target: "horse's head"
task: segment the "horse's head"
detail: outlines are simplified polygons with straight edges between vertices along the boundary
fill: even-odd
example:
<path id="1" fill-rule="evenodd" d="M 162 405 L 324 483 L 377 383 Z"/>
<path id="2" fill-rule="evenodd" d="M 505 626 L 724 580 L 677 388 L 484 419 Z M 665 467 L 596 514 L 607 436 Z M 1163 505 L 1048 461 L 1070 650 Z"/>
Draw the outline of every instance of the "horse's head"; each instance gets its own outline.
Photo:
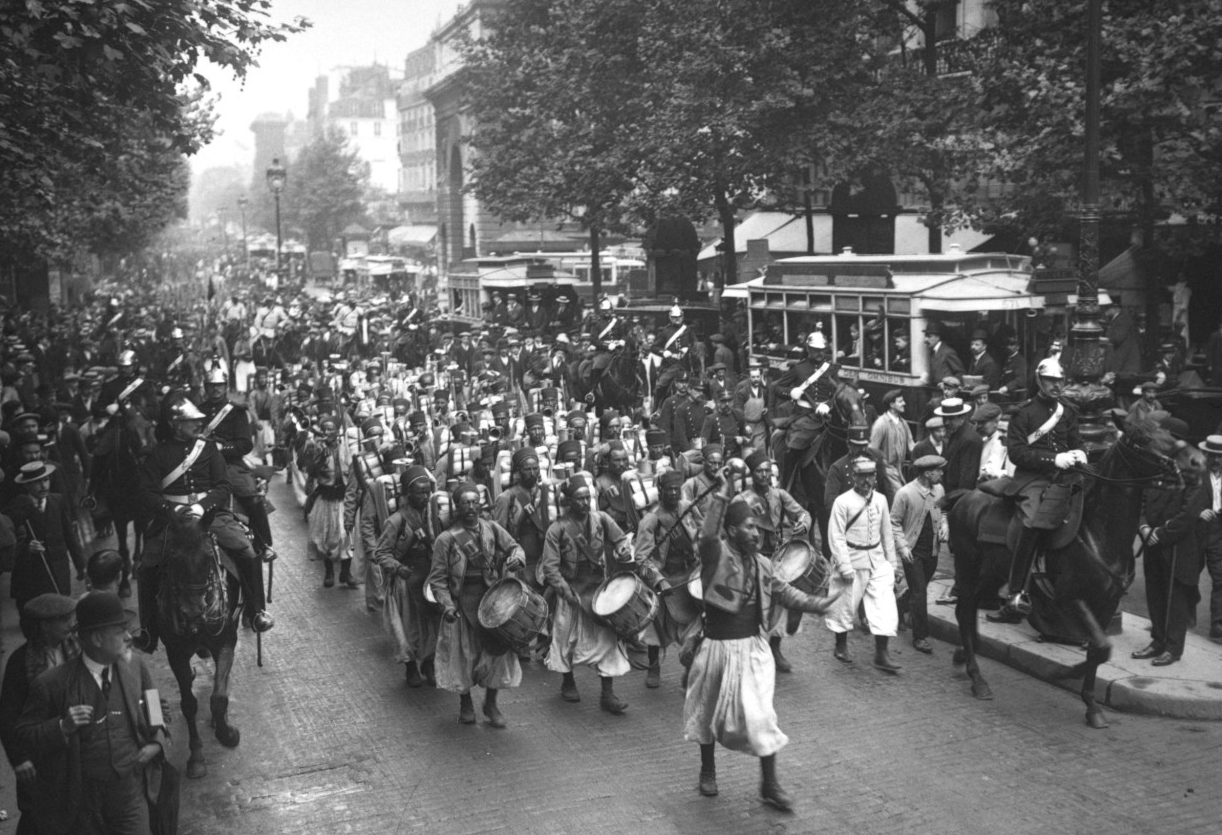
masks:
<path id="1" fill-rule="evenodd" d="M 1131 472 L 1130 478 L 1138 479 L 1165 477 L 1177 478 L 1179 471 L 1176 458 L 1177 446 L 1176 439 L 1156 421 L 1148 418 L 1139 418 L 1126 421 L 1123 435 L 1116 446 L 1124 453 L 1124 460 Z"/>
<path id="2" fill-rule="evenodd" d="M 832 399 L 833 411 L 837 418 L 837 422 L 846 427 L 857 425 L 869 425 L 864 408 L 864 397 L 855 384 L 848 382 L 841 382 L 837 387 Z"/>
<path id="3" fill-rule="evenodd" d="M 177 630 L 183 634 L 194 635 L 202 629 L 217 631 L 223 624 L 227 611 L 225 588 L 226 580 L 206 531 L 197 520 L 180 520 L 171 524 L 164 569 L 165 577 L 163 584 L 163 612 L 171 617 Z"/>

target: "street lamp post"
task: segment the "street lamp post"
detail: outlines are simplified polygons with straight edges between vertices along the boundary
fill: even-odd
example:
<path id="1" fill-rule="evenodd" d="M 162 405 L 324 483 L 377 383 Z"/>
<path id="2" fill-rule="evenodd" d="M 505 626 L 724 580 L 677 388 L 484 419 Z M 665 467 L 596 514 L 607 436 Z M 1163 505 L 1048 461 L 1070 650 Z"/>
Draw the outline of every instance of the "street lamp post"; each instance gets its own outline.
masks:
<path id="1" fill-rule="evenodd" d="M 1087 0 L 1087 72 L 1085 90 L 1085 138 L 1079 257 L 1078 297 L 1074 324 L 1070 332 L 1072 351 L 1068 369 L 1070 381 L 1063 395 L 1077 407 L 1081 415 L 1080 431 L 1087 451 L 1105 446 L 1113 430 L 1101 413 L 1113 403 L 1112 391 L 1101 383 L 1106 355 L 1103 329 L 1100 322 L 1098 283 L 1099 273 L 1099 230 L 1101 218 L 1099 187 L 1100 125 L 1100 64 L 1102 21 L 1102 0 Z"/>
<path id="2" fill-rule="evenodd" d="M 286 183 L 287 175 L 285 168 L 281 166 L 278 158 L 274 158 L 271 166 L 267 169 L 266 176 L 269 188 L 274 197 L 276 226 L 276 267 L 277 279 L 280 280 L 282 242 L 280 204 L 280 195 Z"/>
<path id="3" fill-rule="evenodd" d="M 248 278 L 250 273 L 250 267 L 249 250 L 247 237 L 246 214 L 248 199 L 244 194 L 237 199 L 241 214 L 243 249 L 245 266 Z"/>

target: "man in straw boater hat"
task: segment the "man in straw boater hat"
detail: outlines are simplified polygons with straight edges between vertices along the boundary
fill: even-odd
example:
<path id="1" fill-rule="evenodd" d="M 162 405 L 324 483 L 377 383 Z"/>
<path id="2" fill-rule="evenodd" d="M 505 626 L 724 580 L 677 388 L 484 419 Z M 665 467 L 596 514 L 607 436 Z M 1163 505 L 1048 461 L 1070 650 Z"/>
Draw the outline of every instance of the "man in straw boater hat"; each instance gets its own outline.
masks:
<path id="1" fill-rule="evenodd" d="M 761 758 L 761 799 L 781 810 L 790 811 L 793 801 L 780 785 L 776 774 L 776 754 L 789 741 L 778 725 L 774 705 L 775 663 L 766 637 L 780 620 L 782 607 L 823 615 L 834 600 L 805 594 L 774 576 L 772 562 L 759 553 L 760 531 L 750 504 L 732 501 L 734 487 L 731 479 L 722 479 L 699 531 L 698 546 L 705 605 L 704 636 L 692 657 L 684 708 L 684 736 L 700 745 L 701 761 L 699 792 L 706 796 L 718 795 L 715 760 L 715 743 Z"/>
<path id="2" fill-rule="evenodd" d="M 477 685 L 485 688 L 484 713 L 491 727 L 504 728 L 506 723 L 497 703 L 498 690 L 518 686 L 521 681 L 521 668 L 517 654 L 481 626 L 478 617 L 479 604 L 487 590 L 498 580 L 522 569 L 525 563 L 523 550 L 503 527 L 492 521 L 481 519 L 481 493 L 475 484 L 468 481 L 460 484 L 453 492 L 454 519 L 449 529 L 440 533 L 434 543 L 428 584 L 442 612 L 442 622 L 437 646 L 436 673 L 438 687 L 457 692 L 460 696 L 459 723 L 474 725 L 476 718 L 470 689 Z"/>
<path id="3" fill-rule="evenodd" d="M 832 562 L 835 570 L 830 587 L 832 592 L 844 592 L 838 603 L 827 615 L 825 624 L 835 635 L 834 657 L 843 662 L 851 663 L 848 647 L 848 635 L 854 626 L 858 607 L 864 603 L 865 622 L 875 639 L 874 667 L 893 674 L 900 669 L 889 657 L 889 639 L 897 634 L 898 620 L 895 591 L 901 576 L 887 499 L 875 490 L 877 461 L 863 454 L 852 461 L 853 489 L 838 496 L 832 506 L 829 524 L 829 537 Z"/>
<path id="4" fill-rule="evenodd" d="M 74 566 L 77 579 L 84 578 L 85 559 L 70 512 L 62 495 L 50 492 L 51 478 L 56 469 L 53 463 L 34 461 L 22 465 L 14 480 L 16 486 L 23 491 L 3 509 L 12 522 L 17 540 L 10 591 L 19 609 L 36 596 L 46 593 L 70 595 Z"/>
<path id="5" fill-rule="evenodd" d="M 407 685 L 418 688 L 426 680 L 435 682 L 433 662 L 439 629 L 439 616 L 435 607 L 427 602 L 424 595 L 425 582 L 430 570 L 435 534 L 428 507 L 433 488 L 432 474 L 423 465 L 413 465 L 405 470 L 400 478 L 401 507 L 387 519 L 372 556 L 382 570 L 386 585 L 383 617 L 385 628 L 395 643 L 397 661 L 404 663 Z"/>
<path id="6" fill-rule="evenodd" d="M 593 595 L 604 579 L 621 572 L 635 573 L 650 587 L 665 585 L 665 581 L 651 564 L 635 561 L 627 535 L 607 513 L 594 508 L 593 485 L 587 474 L 579 473 L 569 477 L 564 489 L 568 504 L 567 512 L 551 524 L 546 534 L 541 569 L 547 585 L 556 595 L 551 627 L 552 641 L 545 662 L 549 670 L 562 673 L 561 697 L 566 701 L 580 702 L 573 671 L 575 665 L 586 664 L 594 667 L 600 678 L 601 687 L 600 709 L 613 714 L 622 714 L 629 705 L 617 697 L 613 688 L 614 678 L 625 675 L 630 667 L 623 641 L 614 630 L 593 618 Z"/>
<path id="7" fill-rule="evenodd" d="M 132 655 L 128 616 L 118 595 L 110 592 L 90 592 L 77 603 L 76 614 L 82 656 L 55 667 L 35 679 L 23 711 L 16 724 L 15 737 L 24 750 L 28 751 L 37 773 L 34 818 L 39 833 L 74 835 L 81 833 L 107 833 L 111 835 L 132 835 L 146 831 L 149 810 L 144 783 L 159 784 L 160 761 L 169 744 L 165 727 L 149 725 L 152 705 L 145 704 L 145 694 L 157 688 L 141 657 Z"/>
<path id="8" fill-rule="evenodd" d="M 1061 399 L 1064 375 L 1059 359 L 1049 357 L 1040 361 L 1036 369 L 1037 396 L 1023 403 L 1010 419 L 1007 438 L 1008 455 L 1015 468 L 1013 477 L 1021 498 L 1017 506 L 1022 525 L 1009 573 L 1007 599 L 1001 610 L 987 617 L 993 621 L 1016 622 L 1031 612 L 1031 602 L 1026 590 L 1032 564 L 1046 530 L 1061 526 L 1069 512 L 1069 489 L 1074 478 L 1068 471 L 1087 462 L 1079 433 L 1077 410 Z M 1048 490 L 1054 484 L 1065 486 L 1065 490 Z M 948 480 L 947 489 L 954 489 Z"/>

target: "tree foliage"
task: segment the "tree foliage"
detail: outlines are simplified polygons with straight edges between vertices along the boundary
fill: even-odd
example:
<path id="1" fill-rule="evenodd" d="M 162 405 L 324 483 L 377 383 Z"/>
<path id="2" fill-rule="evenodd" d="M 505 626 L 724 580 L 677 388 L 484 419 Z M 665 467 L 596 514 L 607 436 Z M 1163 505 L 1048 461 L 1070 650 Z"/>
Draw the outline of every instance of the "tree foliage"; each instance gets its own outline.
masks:
<path id="1" fill-rule="evenodd" d="M 240 77 L 253 65 L 262 44 L 280 40 L 308 25 L 304 20 L 279 25 L 268 21 L 269 0 L 16 0 L 0 5 L 0 239 L 10 252 L 50 255 L 81 239 L 118 245 L 121 239 L 106 234 L 106 223 L 165 221 L 177 212 L 151 213 L 155 205 L 165 205 L 166 193 L 140 192 L 142 183 L 156 188 L 152 172 L 164 174 L 211 139 L 213 118 L 205 97 L 209 84 L 199 70 L 205 60 Z M 86 193 L 86 188 L 111 189 L 109 194 Z M 185 187 L 180 174 L 165 180 Z M 86 229 L 100 215 L 102 226 Z"/>
<path id="2" fill-rule="evenodd" d="M 1178 211 L 1188 214 L 1217 210 L 1222 180 L 1222 127 L 1216 108 L 1205 106 L 1222 74 L 1222 6 L 1212 0 L 1111 0 L 1104 4 L 1101 73 L 1101 128 L 1100 178 L 1105 212 L 1121 213 L 1138 226 L 1149 226 L 1160 211 Z M 975 39 L 975 76 L 983 117 L 984 138 L 991 150 L 981 174 L 1008 187 L 999 200 L 971 207 L 975 225 L 1014 226 L 1034 234 L 1057 232 L 1080 208 L 1085 104 L 1086 42 L 1086 4 L 1039 0 L 994 0 L 999 25 Z"/>
<path id="3" fill-rule="evenodd" d="M 364 214 L 364 197 L 368 183 L 367 167 L 342 130 L 332 126 L 312 139 L 287 166 L 288 176 L 285 190 L 281 198 L 282 224 L 283 229 L 298 228 L 304 232 L 309 250 L 329 251 L 347 224 L 362 221 Z"/>

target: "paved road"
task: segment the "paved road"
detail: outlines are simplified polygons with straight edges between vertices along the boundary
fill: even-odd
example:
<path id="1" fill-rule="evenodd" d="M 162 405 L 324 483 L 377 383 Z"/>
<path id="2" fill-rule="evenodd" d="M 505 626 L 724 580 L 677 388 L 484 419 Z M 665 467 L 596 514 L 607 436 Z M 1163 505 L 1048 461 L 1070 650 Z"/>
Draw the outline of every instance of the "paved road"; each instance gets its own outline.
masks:
<path id="1" fill-rule="evenodd" d="M 830 635 L 817 626 L 786 643 L 797 671 L 778 680 L 776 706 L 791 743 L 778 757 L 783 784 L 799 801 L 795 815 L 783 815 L 758 803 L 758 767 L 752 757 L 719 751 L 720 798 L 704 800 L 695 791 L 698 749 L 682 739 L 677 658 L 666 659 L 661 690 L 645 690 L 641 672 L 622 679 L 616 690 L 632 704 L 621 718 L 597 710 L 598 679 L 588 669 L 577 676 L 585 701 L 574 706 L 558 699 L 559 677 L 532 663 L 520 689 L 503 694 L 509 730 L 457 725 L 457 696 L 443 691 L 407 689 L 376 616 L 366 613 L 361 592 L 321 588 L 321 568 L 304 560 L 303 525 L 284 486 L 272 488 L 280 511 L 272 517 L 280 560 L 273 608 L 280 625 L 265 640 L 265 667 L 254 665 L 254 640 L 245 632 L 233 681 L 232 717 L 242 729 L 242 745 L 230 752 L 205 736 L 210 773 L 183 790 L 183 835 L 307 833 L 566 833 L 873 833 L 1216 833 L 1222 816 L 1222 798 L 1216 789 L 1222 755 L 1222 726 L 1109 713 L 1112 728 L 1095 732 L 1084 726 L 1082 704 L 1064 691 L 991 662 L 982 662 L 998 698 L 977 703 L 950 664 L 950 647 L 939 643 L 932 658 L 900 645 L 901 675 L 888 677 L 868 667 L 869 638 L 855 634 L 851 643 L 860 662 L 848 667 L 832 660 Z M 177 721 L 175 763 L 185 763 L 185 731 Z M 172 693 L 173 681 L 157 656 L 163 688 Z M 4 808 L 12 809 L 11 776 L 5 776 Z M 6 621 L 5 645 L 16 646 L 12 625 Z M 196 689 L 206 696 L 209 685 L 201 674 Z"/>

